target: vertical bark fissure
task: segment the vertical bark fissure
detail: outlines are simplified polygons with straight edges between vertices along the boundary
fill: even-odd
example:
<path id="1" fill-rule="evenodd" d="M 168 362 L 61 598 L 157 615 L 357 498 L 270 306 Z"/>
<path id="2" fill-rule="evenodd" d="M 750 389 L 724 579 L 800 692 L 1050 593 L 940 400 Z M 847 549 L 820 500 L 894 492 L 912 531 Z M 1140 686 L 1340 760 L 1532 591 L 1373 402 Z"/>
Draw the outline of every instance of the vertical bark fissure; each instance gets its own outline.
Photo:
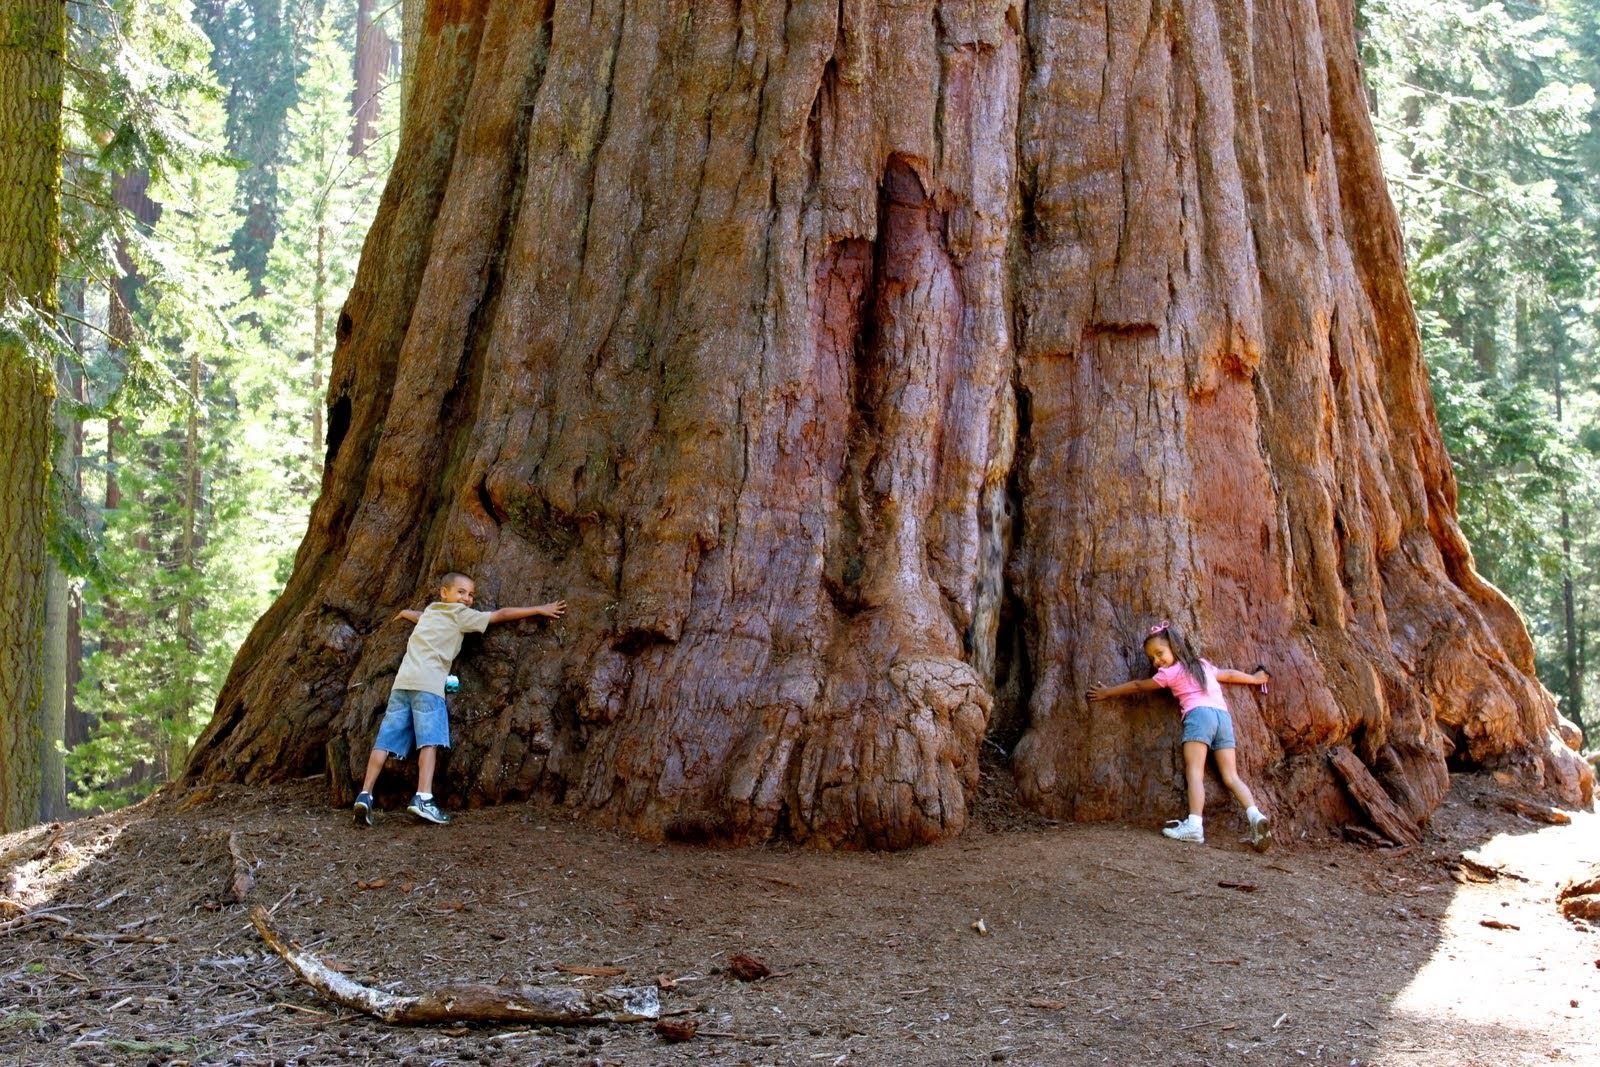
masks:
<path id="1" fill-rule="evenodd" d="M 595 201 L 595 180 L 598 169 L 595 162 L 606 144 L 616 92 L 614 81 L 618 56 L 627 26 L 627 4 L 622 2 L 618 4 L 613 37 L 606 54 L 607 63 L 603 78 L 598 82 L 604 93 L 603 105 L 596 130 L 589 145 L 586 159 L 588 186 L 583 201 L 586 208 L 577 242 L 583 250 L 579 258 L 579 273 L 581 277 L 583 263 L 587 261 L 589 253 L 589 228 L 592 223 L 588 209 Z"/>

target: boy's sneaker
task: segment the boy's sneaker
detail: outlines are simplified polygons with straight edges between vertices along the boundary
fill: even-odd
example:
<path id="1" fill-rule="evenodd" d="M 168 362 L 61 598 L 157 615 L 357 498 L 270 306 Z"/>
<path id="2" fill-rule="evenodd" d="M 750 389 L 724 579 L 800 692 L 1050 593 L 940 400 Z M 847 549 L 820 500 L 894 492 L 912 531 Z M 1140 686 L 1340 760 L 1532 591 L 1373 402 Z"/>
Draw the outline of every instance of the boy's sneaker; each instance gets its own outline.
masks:
<path id="1" fill-rule="evenodd" d="M 357 826 L 373 826 L 373 811 L 374 803 L 372 795 L 367 792 L 362 792 L 356 797 L 353 808 L 354 814 L 354 820 Z"/>
<path id="2" fill-rule="evenodd" d="M 1251 823 L 1251 845 L 1258 852 L 1265 852 L 1271 847 L 1272 837 L 1270 819 L 1264 815 Z"/>
<path id="3" fill-rule="evenodd" d="M 1204 843 L 1204 836 L 1203 829 L 1186 820 L 1170 820 L 1167 826 L 1163 828 L 1162 833 L 1166 836 L 1175 840 L 1200 844 Z"/>
<path id="4" fill-rule="evenodd" d="M 420 796 L 414 796 L 406 811 L 420 819 L 431 823 L 443 825 L 450 823 L 450 817 L 439 808 L 432 798 L 424 799 Z"/>

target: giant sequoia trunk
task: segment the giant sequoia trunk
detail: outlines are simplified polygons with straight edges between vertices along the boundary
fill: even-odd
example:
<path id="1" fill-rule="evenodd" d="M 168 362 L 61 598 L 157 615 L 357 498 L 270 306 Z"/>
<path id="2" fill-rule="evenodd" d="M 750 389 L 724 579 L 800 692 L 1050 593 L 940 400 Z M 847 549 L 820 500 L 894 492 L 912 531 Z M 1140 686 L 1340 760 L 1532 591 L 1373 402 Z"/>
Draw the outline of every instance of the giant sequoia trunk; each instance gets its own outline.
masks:
<path id="1" fill-rule="evenodd" d="M 499 626 L 464 650 L 446 794 L 477 803 L 542 793 L 641 833 L 900 847 L 961 830 L 986 732 L 1011 745 L 1022 793 L 1043 811 L 1078 818 L 1150 817 L 1180 810 L 1174 708 L 1163 699 L 1087 708 L 1086 684 L 1139 672 L 1142 626 L 1169 614 L 1218 662 L 1274 665 L 1274 692 L 1237 701 L 1244 764 L 1270 808 L 1314 831 L 1351 815 L 1325 753 L 1348 744 L 1413 818 L 1436 804 L 1448 761 L 1515 766 L 1569 801 L 1588 795 L 1588 771 L 1554 739 L 1555 714 L 1518 615 L 1473 569 L 1428 394 L 1391 211 L 1364 105 L 1348 0 L 1259 5 L 1203 0 L 711 3 L 430 0 L 400 154 L 338 331 L 323 489 L 288 589 L 243 647 L 188 777 L 268 780 L 328 766 L 336 798 L 349 798 L 409 629 L 393 612 L 420 605 L 445 569 L 466 570 L 492 605 L 568 598 L 566 621 Z"/>

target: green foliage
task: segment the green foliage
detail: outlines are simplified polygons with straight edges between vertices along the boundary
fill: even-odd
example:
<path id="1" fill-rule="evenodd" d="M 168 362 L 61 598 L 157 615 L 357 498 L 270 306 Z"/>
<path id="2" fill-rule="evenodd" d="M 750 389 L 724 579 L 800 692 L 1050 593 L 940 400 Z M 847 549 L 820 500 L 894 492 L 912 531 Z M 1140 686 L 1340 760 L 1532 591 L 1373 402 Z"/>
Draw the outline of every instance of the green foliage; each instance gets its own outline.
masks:
<path id="1" fill-rule="evenodd" d="M 120 506 L 103 510 L 99 578 L 88 587 L 90 609 L 85 628 L 99 648 L 86 663 L 78 701 L 98 721 L 91 739 L 68 755 L 69 773 L 79 784 L 71 800 L 81 807 L 107 806 L 134 798 L 171 775 L 197 733 L 253 611 L 263 606 L 235 568 L 248 554 L 248 532 L 241 523 L 248 479 L 237 447 L 238 411 L 227 391 L 227 375 L 242 350 L 237 311 L 248 290 L 242 273 L 230 269 L 229 236 L 236 172 L 214 153 L 195 153 L 181 167 L 164 167 L 149 185 L 149 197 L 163 206 L 158 219 L 143 232 L 143 248 L 165 273 L 145 291 L 138 317 L 145 333 L 159 342 L 164 370 L 184 391 L 169 401 L 127 410 L 120 444 L 125 456 L 114 471 L 121 491 Z M 219 97 L 198 79 L 182 103 L 186 133 L 201 143 L 219 143 L 224 121 Z"/>
<path id="2" fill-rule="evenodd" d="M 1460 514 L 1483 573 L 1510 594 L 1525 614 L 1537 646 L 1541 677 L 1561 697 L 1566 714 L 1587 718 L 1593 740 L 1600 737 L 1582 695 L 1591 688 L 1584 638 L 1600 583 L 1600 545 L 1594 540 L 1596 490 L 1600 488 L 1600 368 L 1595 345 L 1596 292 L 1600 282 L 1600 217 L 1595 200 L 1594 165 L 1600 158 L 1594 85 L 1599 38 L 1594 5 L 1577 0 L 1542 7 L 1463 0 L 1362 0 L 1360 25 L 1380 147 L 1405 232 L 1410 276 L 1441 425 L 1458 473 Z M 1568 621 L 1564 597 L 1570 587 L 1574 614 Z"/>
<path id="3" fill-rule="evenodd" d="M 210 713 L 237 647 L 283 585 L 320 478 L 314 431 L 335 324 L 389 162 L 382 137 L 364 159 L 350 157 L 352 73 L 348 7 L 332 2 L 322 18 L 283 27 L 271 20 L 297 8 L 262 1 L 206 10 L 218 26 L 237 18 L 283 31 L 256 35 L 251 46 L 278 48 L 283 54 L 256 56 L 235 40 L 214 59 L 205 37 L 189 26 L 145 20 L 150 34 L 131 39 L 146 61 L 162 68 L 164 115 L 110 156 L 84 154 L 85 167 L 117 217 L 81 227 L 87 276 L 110 275 L 111 284 L 88 286 L 103 302 L 80 298 L 82 358 L 101 396 L 79 414 L 119 419 L 92 427 L 91 444 L 109 458 L 88 470 L 81 495 L 95 561 L 85 582 L 87 659 L 77 698 L 95 722 L 91 738 L 67 755 L 73 803 L 82 808 L 109 807 L 135 800 L 175 774 Z M 263 93 L 218 89 L 212 69 L 299 72 L 271 137 L 251 125 L 277 106 Z M 263 190 L 271 191 L 272 243 L 254 277 L 238 240 Z M 222 148 L 227 144 L 279 144 L 271 183 L 254 182 Z M 163 388 L 135 388 L 125 340 L 143 338 L 144 377 Z M 160 5 L 127 1 L 120 10 L 149 17 Z M 111 170 L 111 160 L 139 168 L 131 173 Z"/>
<path id="4" fill-rule="evenodd" d="M 265 275 L 267 255 L 277 230 L 280 202 L 278 175 L 286 138 L 285 117 L 296 102 L 302 27 L 315 25 L 318 5 L 308 0 L 231 0 L 198 5 L 195 18 L 213 44 L 212 66 L 227 95 L 226 143 L 228 150 L 249 164 L 237 188 L 235 231 L 230 239 L 237 265 L 245 270 L 254 285 Z"/>
<path id="5" fill-rule="evenodd" d="M 392 158 L 395 137 L 381 134 L 393 124 L 392 94 L 380 94 L 379 136 L 359 158 L 351 156 L 351 57 L 337 12 L 332 4 L 308 43 L 296 107 L 287 115 L 288 147 L 278 183 L 282 197 L 279 232 L 267 259 L 265 291 L 254 306 L 266 345 L 245 381 L 254 403 L 274 405 L 290 434 L 281 459 L 293 484 L 309 494 L 320 481 L 323 439 L 319 421 L 340 306 L 352 282 L 356 263 Z"/>

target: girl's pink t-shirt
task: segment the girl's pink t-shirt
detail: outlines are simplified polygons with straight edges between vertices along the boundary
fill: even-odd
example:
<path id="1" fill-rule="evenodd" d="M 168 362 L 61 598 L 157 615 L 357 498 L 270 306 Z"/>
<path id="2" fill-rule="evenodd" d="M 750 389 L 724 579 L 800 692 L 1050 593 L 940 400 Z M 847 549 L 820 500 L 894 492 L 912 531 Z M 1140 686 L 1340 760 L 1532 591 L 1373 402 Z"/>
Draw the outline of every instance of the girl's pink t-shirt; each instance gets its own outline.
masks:
<path id="1" fill-rule="evenodd" d="M 1169 689 L 1180 703 L 1181 714 L 1185 715 L 1196 707 L 1212 707 L 1224 710 L 1228 708 L 1219 682 L 1216 677 L 1216 668 L 1207 660 L 1202 659 L 1201 663 L 1205 674 L 1204 685 L 1199 684 L 1182 662 L 1176 662 L 1156 672 L 1152 678 L 1162 686 Z"/>

